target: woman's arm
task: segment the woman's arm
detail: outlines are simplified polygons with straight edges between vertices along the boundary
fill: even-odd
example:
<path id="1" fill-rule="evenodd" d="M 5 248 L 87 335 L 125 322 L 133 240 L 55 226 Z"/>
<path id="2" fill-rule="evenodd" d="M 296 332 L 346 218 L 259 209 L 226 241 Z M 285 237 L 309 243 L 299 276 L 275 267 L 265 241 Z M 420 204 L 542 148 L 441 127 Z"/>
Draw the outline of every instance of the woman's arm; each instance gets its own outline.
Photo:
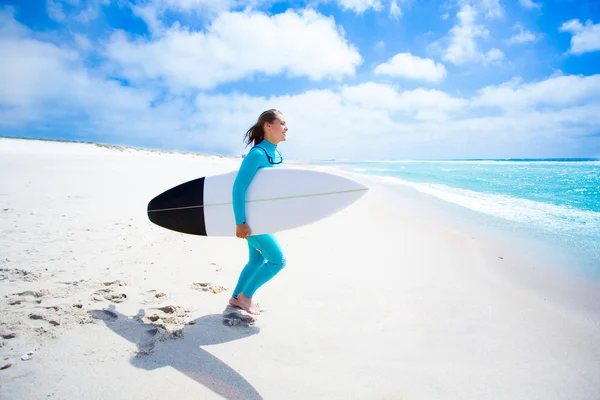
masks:
<path id="1" fill-rule="evenodd" d="M 261 165 L 262 156 L 260 152 L 251 150 L 243 160 L 233 185 L 232 196 L 232 200 L 236 225 L 241 225 L 246 223 L 245 202 L 245 198 L 247 189 L 255 175 Z"/>

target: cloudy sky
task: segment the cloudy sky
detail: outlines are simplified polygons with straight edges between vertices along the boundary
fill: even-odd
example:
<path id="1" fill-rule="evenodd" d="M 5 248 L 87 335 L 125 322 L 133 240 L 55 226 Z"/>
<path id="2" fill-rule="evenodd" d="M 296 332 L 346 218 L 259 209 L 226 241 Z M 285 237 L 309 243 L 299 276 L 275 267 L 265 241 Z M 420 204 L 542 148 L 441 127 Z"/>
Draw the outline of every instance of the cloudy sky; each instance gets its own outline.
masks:
<path id="1" fill-rule="evenodd" d="M 92 141 L 156 148 L 214 152 L 237 155 L 245 151 L 242 137 L 261 112 L 272 107 L 284 111 L 289 126 L 288 141 L 279 146 L 287 159 L 381 159 L 539 157 L 600 157 L 600 3 L 596 0 L 457 0 L 435 1 L 413 0 L 292 0 L 287 2 L 268 0 L 27 0 L 1 0 L 0 11 L 0 135 Z"/>

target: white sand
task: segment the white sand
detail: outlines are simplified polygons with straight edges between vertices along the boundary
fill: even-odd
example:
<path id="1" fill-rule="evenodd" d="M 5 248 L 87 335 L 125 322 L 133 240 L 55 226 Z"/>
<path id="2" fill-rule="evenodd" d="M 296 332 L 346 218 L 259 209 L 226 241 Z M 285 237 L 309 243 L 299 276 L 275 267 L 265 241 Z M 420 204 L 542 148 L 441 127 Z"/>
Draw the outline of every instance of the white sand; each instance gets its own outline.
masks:
<path id="1" fill-rule="evenodd" d="M 235 238 L 202 238 L 174 233 L 150 224 L 145 213 L 147 202 L 156 194 L 186 180 L 236 169 L 241 159 L 104 148 L 95 145 L 0 139 L 0 334 L 16 337 L 1 339 L 2 365 L 12 362 L 12 367 L 0 371 L 0 399 L 11 399 L 453 399 L 600 399 L 600 338 L 597 285 L 546 273 L 537 254 L 525 255 L 508 247 L 433 219 L 433 204 L 405 189 L 361 177 L 372 188 L 363 199 L 333 217 L 308 226 L 277 234 L 287 255 L 287 267 L 255 295 L 264 309 L 255 327 L 227 327 L 222 324 L 223 311 L 247 255 L 245 241 Z M 111 308 L 119 317 L 115 322 L 96 319 L 89 314 Z M 221 293 L 197 290 L 192 284 L 203 282 L 226 288 Z M 165 328 L 151 337 L 151 315 L 160 315 Z M 38 347 L 32 359 L 22 362 L 21 355 Z M 175 313 L 160 313 L 156 308 L 173 305 Z"/>

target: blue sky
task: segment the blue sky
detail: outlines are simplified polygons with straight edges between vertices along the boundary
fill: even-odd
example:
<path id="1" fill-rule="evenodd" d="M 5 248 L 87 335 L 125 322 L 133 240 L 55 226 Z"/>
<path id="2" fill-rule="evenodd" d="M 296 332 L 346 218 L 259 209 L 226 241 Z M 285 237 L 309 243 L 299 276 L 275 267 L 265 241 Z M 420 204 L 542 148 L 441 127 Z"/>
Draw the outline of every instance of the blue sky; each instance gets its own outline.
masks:
<path id="1" fill-rule="evenodd" d="M 93 141 L 156 148 L 214 152 L 237 155 L 245 151 L 242 139 L 246 130 L 264 109 L 277 108 L 284 112 L 290 128 L 287 141 L 279 146 L 287 157 L 305 160 L 322 158 L 351 159 L 542 157 L 600 157 L 600 2 L 592 1 L 483 0 L 434 2 L 411 0 L 324 0 L 277 2 L 266 0 L 239 1 L 235 0 L 49 0 L 45 1 L 4 1 L 0 3 L 0 80 L 0 135 Z"/>

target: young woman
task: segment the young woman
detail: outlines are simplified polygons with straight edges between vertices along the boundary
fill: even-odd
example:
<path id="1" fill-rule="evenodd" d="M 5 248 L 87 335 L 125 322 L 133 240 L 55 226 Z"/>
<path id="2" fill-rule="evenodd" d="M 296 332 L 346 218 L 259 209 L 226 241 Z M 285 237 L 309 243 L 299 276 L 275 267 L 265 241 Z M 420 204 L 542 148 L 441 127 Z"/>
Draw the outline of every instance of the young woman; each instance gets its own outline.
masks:
<path id="1" fill-rule="evenodd" d="M 286 260 L 274 234 L 252 235 L 251 228 L 246 222 L 245 205 L 246 190 L 259 169 L 272 167 L 282 163 L 283 159 L 277 148 L 278 143 L 286 140 L 287 125 L 284 117 L 280 111 L 272 109 L 262 113 L 255 124 L 246 132 L 245 140 L 247 145 L 254 144 L 243 160 L 233 186 L 232 199 L 236 225 L 236 236 L 247 240 L 249 252 L 249 258 L 248 262 L 241 272 L 236 286 L 229 301 L 230 305 L 241 308 L 252 314 L 259 314 L 253 301 L 255 291 L 276 275 L 285 266 Z"/>

